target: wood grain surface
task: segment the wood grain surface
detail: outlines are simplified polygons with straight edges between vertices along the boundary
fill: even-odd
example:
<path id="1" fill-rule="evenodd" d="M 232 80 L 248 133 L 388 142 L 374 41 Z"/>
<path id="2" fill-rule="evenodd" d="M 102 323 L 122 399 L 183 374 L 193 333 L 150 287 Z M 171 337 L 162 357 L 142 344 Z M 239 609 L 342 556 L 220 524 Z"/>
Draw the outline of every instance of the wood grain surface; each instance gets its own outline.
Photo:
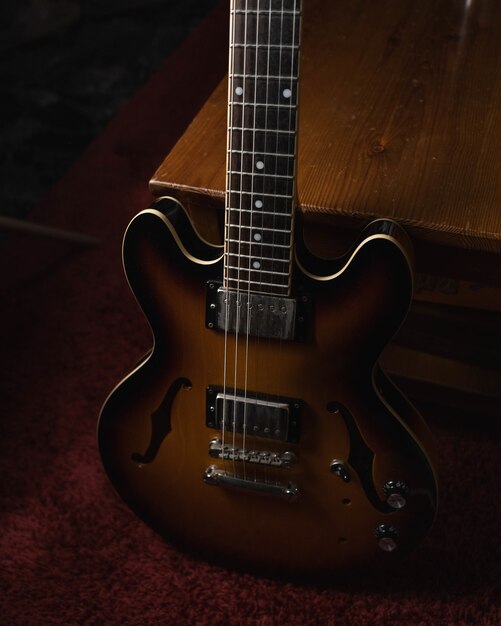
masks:
<path id="1" fill-rule="evenodd" d="M 331 254 L 336 242 L 348 240 L 351 230 L 376 217 L 392 217 L 408 228 L 417 246 L 419 270 L 496 284 L 501 282 L 501 105 L 501 4 L 494 0 L 388 0 L 340 1 L 305 0 L 301 76 L 298 171 L 298 203 L 311 227 L 313 246 L 321 254 Z M 198 221 L 206 221 L 212 207 L 222 205 L 225 183 L 226 114 L 227 88 L 224 79 L 153 177 L 151 187 L 154 195 L 173 195 L 185 204 Z M 219 228 L 214 221 L 205 228 L 213 233 Z"/>

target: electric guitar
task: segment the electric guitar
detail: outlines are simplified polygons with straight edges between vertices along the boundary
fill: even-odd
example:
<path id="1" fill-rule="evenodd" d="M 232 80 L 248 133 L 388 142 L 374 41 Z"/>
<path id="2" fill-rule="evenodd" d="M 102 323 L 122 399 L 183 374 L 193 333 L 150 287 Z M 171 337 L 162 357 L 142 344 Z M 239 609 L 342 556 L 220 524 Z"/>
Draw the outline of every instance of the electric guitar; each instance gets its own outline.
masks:
<path id="1" fill-rule="evenodd" d="M 419 414 L 378 367 L 377 357 L 402 323 L 412 298 L 412 249 L 406 233 L 393 221 L 384 218 L 368 224 L 346 256 L 330 260 L 317 258 L 304 246 L 299 212 L 295 212 L 301 0 L 231 0 L 227 168 L 224 247 L 202 240 L 182 206 L 173 198 L 161 198 L 133 219 L 124 235 L 123 256 L 127 279 L 149 322 L 154 340 L 152 351 L 110 394 L 99 417 L 98 438 L 103 464 L 116 490 L 129 506 L 157 531 L 200 555 L 241 568 L 293 575 L 332 574 L 350 568 L 392 563 L 423 540 L 433 522 L 438 501 L 431 435 Z"/>

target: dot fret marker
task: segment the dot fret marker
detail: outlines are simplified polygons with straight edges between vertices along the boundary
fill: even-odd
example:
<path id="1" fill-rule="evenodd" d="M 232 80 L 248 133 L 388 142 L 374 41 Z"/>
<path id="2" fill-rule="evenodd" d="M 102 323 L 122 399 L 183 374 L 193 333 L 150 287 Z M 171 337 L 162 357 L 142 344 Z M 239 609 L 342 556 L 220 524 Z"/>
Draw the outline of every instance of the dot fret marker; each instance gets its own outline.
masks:
<path id="1" fill-rule="evenodd" d="M 264 169 L 264 162 L 260 160 L 256 162 L 256 165 L 257 169 L 261 170 Z"/>
<path id="2" fill-rule="evenodd" d="M 241 96 L 243 93 L 243 88 L 241 86 L 237 86 L 239 87 L 236 87 L 235 92 L 237 96 Z"/>
<path id="3" fill-rule="evenodd" d="M 259 209 L 263 207 L 263 202 L 260 200 L 256 200 L 255 203 L 255 207 Z"/>

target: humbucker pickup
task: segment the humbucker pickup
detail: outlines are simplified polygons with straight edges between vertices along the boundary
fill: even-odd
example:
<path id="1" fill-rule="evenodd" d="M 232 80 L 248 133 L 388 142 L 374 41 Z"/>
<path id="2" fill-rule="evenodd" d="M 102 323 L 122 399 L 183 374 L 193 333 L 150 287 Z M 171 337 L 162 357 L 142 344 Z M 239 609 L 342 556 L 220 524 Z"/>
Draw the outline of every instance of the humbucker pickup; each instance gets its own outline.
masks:
<path id="1" fill-rule="evenodd" d="M 227 290 L 213 282 L 208 282 L 206 309 L 206 328 L 234 333 L 249 334 L 249 336 L 294 341 L 304 341 L 307 337 L 311 313 L 309 296 L 303 295 L 297 298 L 293 298 L 240 291 Z"/>
<path id="2" fill-rule="evenodd" d="M 274 440 L 289 442 L 299 442 L 300 416 L 303 404 L 301 400 L 268 395 L 249 391 L 245 392 L 227 388 L 226 392 L 222 387 L 208 386 L 206 396 L 206 425 L 210 428 L 221 430 L 224 422 L 224 431 L 242 433 Z"/>

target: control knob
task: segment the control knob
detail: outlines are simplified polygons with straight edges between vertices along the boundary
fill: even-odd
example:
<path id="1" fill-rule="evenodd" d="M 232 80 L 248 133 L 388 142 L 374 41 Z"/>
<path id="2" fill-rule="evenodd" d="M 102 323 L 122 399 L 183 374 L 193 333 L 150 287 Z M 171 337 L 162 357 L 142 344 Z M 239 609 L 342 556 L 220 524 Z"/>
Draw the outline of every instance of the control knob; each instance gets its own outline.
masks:
<path id="1" fill-rule="evenodd" d="M 395 509 L 402 509 L 406 504 L 409 491 L 409 487 L 404 481 L 396 480 L 391 480 L 386 482 L 383 488 L 383 492 L 386 498 L 386 501 L 388 505 Z"/>
<path id="2" fill-rule="evenodd" d="M 386 552 L 390 552 L 394 551 L 397 547 L 397 542 L 399 535 L 398 531 L 395 527 L 391 525 L 382 524 L 377 526 L 374 532 L 375 536 L 378 541 L 378 544 L 381 549 Z"/>
<path id="3" fill-rule="evenodd" d="M 339 477 L 345 482 L 351 482 L 351 475 L 346 466 L 344 462 L 338 459 L 333 459 L 330 464 L 330 471 Z"/>

